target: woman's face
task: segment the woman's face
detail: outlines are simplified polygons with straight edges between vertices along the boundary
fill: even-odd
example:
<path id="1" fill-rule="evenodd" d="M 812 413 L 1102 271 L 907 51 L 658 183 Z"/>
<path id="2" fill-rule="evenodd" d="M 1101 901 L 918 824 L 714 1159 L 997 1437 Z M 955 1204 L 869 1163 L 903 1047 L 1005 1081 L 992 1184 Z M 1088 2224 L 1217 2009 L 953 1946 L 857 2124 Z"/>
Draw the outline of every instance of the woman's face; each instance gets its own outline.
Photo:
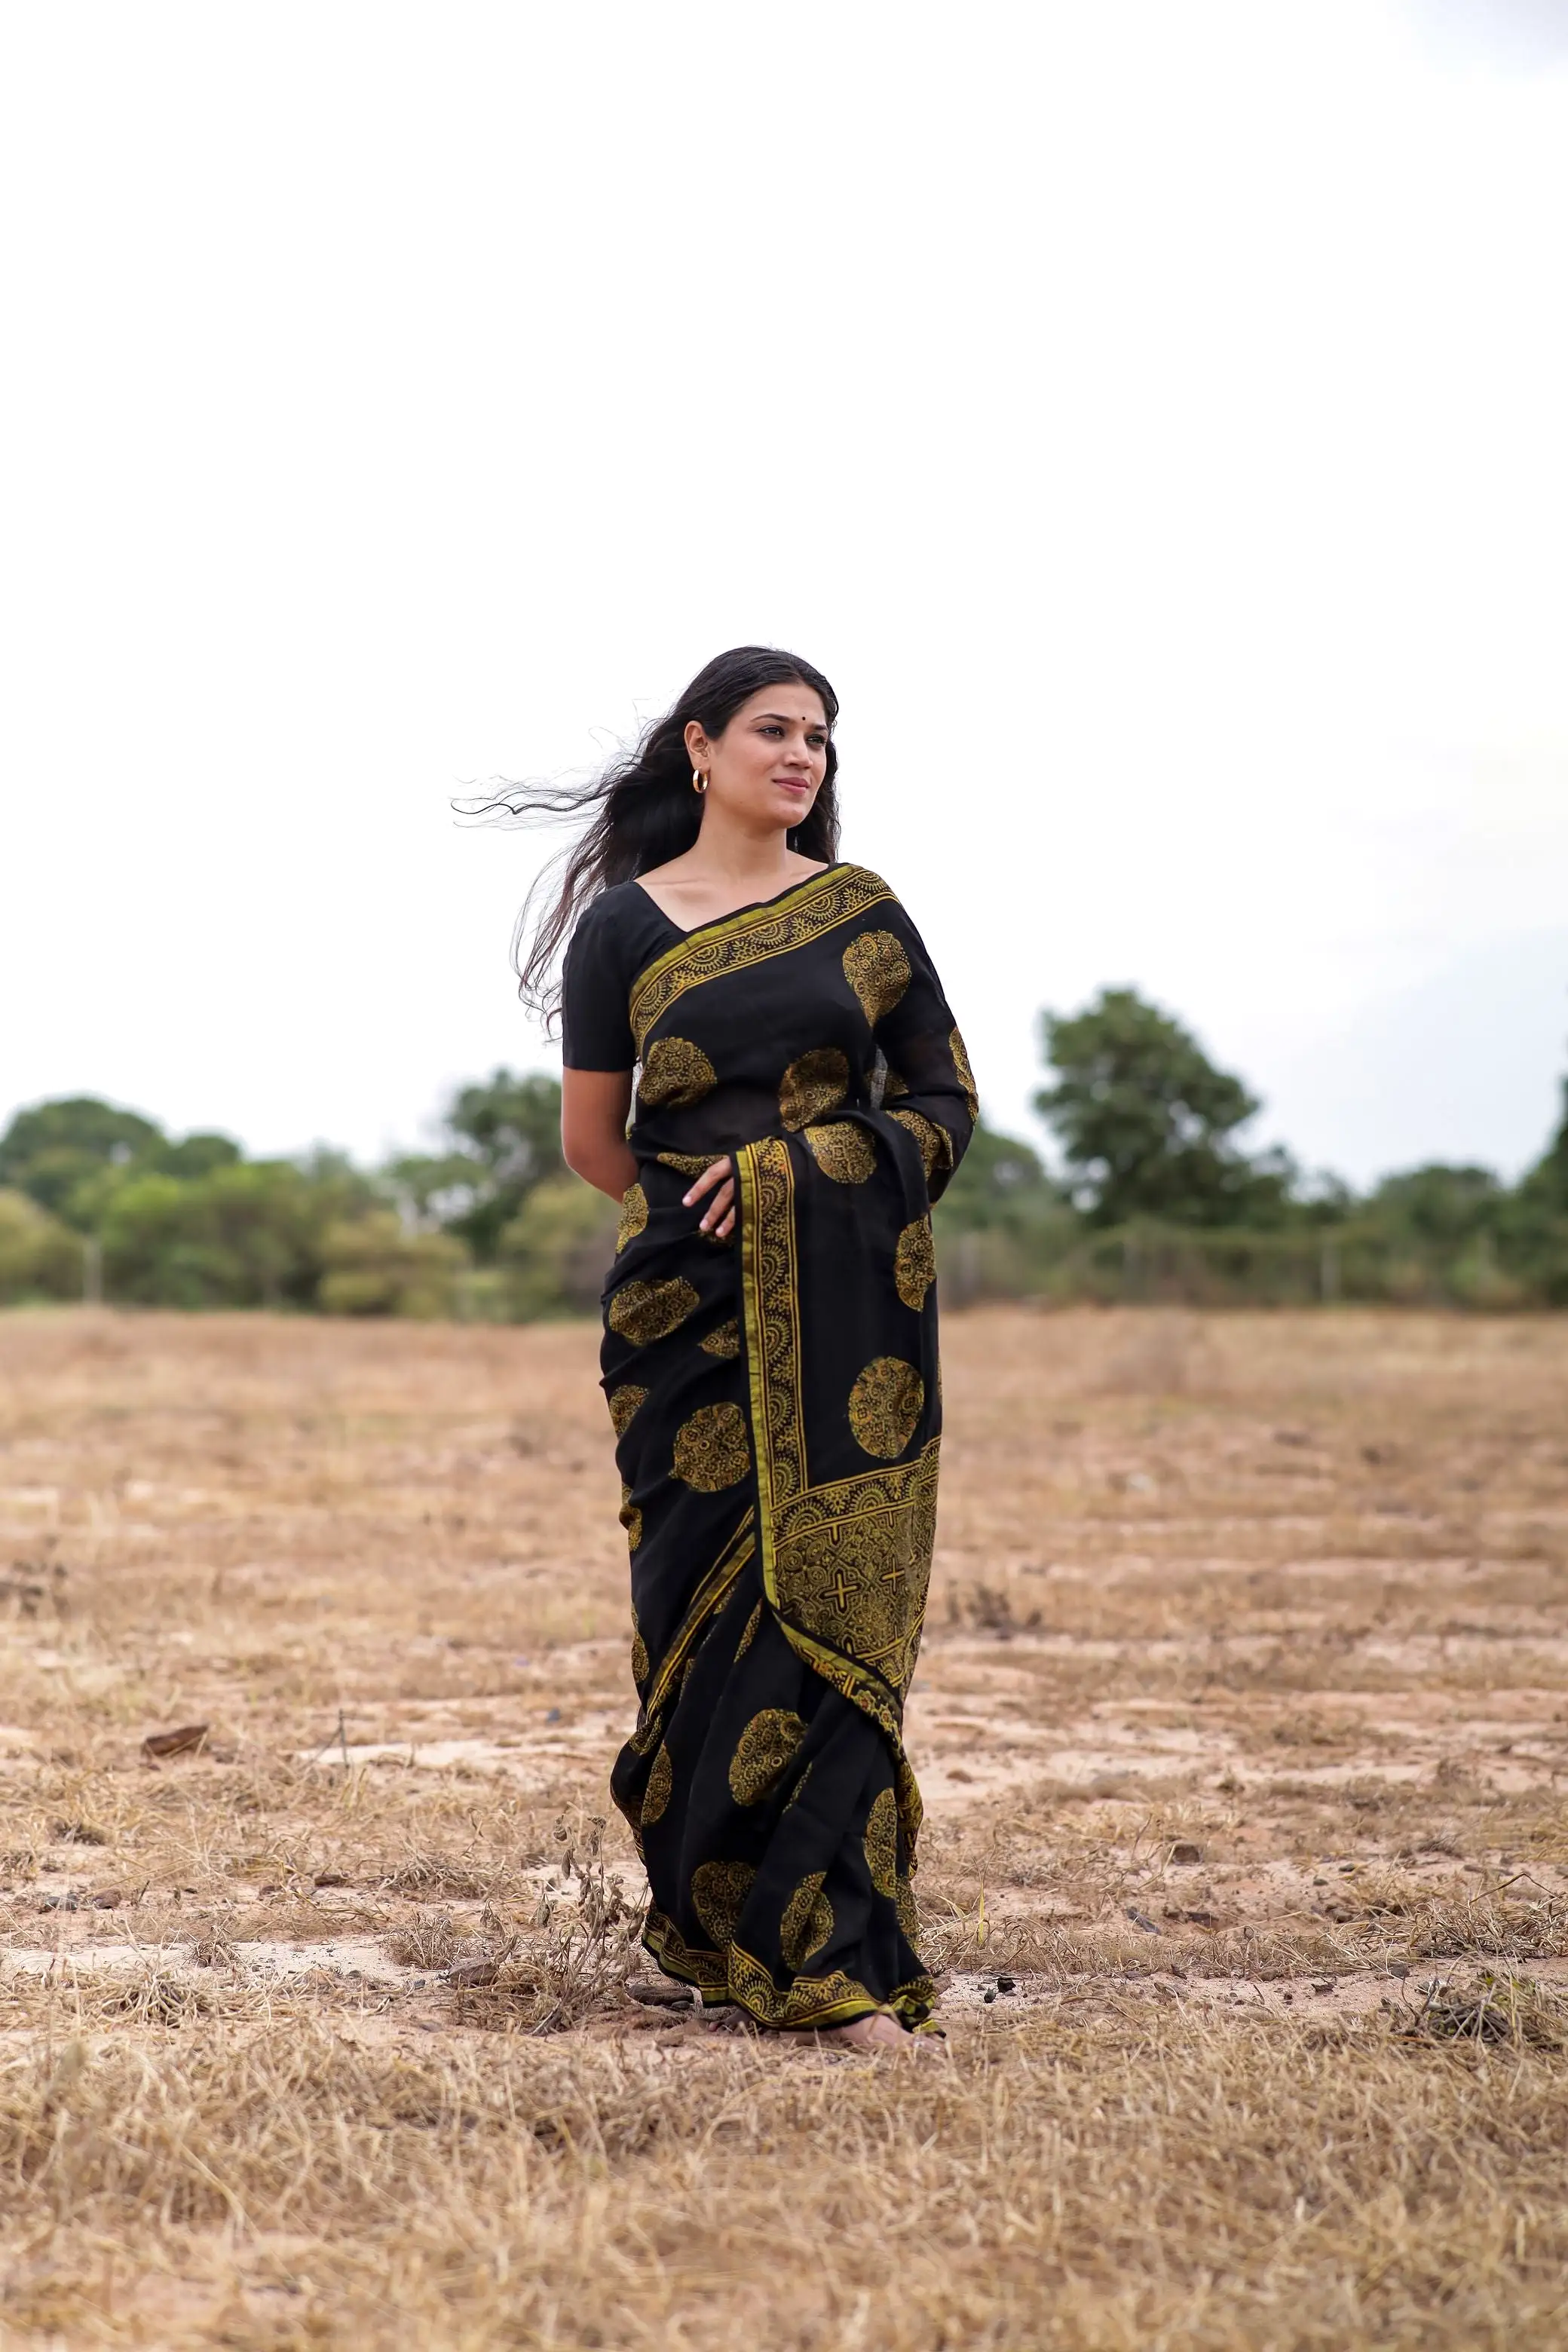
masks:
<path id="1" fill-rule="evenodd" d="M 821 699 L 814 690 L 795 680 L 764 688 L 739 707 L 720 736 L 709 740 L 699 728 L 687 730 L 695 769 L 709 774 L 709 807 L 720 807 L 752 825 L 772 824 L 786 831 L 799 824 L 809 813 L 826 773 L 828 727 Z"/>

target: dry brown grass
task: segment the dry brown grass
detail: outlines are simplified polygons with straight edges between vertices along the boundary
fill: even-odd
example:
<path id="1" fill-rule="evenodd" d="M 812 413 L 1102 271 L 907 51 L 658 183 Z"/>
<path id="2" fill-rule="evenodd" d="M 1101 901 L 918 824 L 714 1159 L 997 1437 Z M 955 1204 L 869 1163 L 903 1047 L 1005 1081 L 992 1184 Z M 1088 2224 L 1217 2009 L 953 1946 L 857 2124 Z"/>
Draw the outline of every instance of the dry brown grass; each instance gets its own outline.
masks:
<path id="1" fill-rule="evenodd" d="M 605 1802 L 605 1769 L 630 1716 L 616 1489 L 586 1328 L 472 1330 L 220 1318 L 8 1316 L 0 1330 L 0 2346 L 728 2347 L 1556 2347 L 1568 2326 L 1560 2152 L 1568 2125 L 1568 1836 L 1556 1782 L 1568 1755 L 1568 1332 L 1560 1324 L 1363 1316 L 1230 1318 L 984 1310 L 947 1325 L 948 1458 L 932 1619 L 910 1723 L 931 1818 L 920 1885 L 931 1951 L 951 1972 L 946 2055 L 895 2064 L 758 2039 L 627 1997 L 636 1861 Z M 199 1751 L 147 1762 L 145 1735 L 205 1722 Z"/>

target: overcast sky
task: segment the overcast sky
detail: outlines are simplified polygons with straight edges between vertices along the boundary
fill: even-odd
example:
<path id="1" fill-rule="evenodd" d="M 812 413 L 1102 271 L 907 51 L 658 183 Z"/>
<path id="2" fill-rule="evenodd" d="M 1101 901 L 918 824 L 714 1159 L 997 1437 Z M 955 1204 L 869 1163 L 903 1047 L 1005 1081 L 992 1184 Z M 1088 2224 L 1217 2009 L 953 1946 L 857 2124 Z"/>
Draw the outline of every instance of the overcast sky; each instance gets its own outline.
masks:
<path id="1" fill-rule="evenodd" d="M 579 768 L 656 711 L 721 646 L 756 639 L 796 646 L 837 685 L 847 854 L 888 874 L 937 954 L 994 1124 L 1029 1133 L 1037 1013 L 1131 982 L 1180 1013 L 1268 1101 L 1256 1133 L 1359 1179 L 1438 1155 L 1519 1168 L 1544 1145 L 1568 1057 L 1568 7 L 1527 0 L 1018 0 L 1012 5 L 801 0 L 786 15 L 700 0 L 576 8 L 342 0 L 77 4 L 8 11 L 0 39 L 0 191 L 11 233 L 4 263 L 4 898 L 0 1108 L 87 1090 L 267 1150 L 410 1143 L 455 1080 L 553 1056 L 516 1008 L 507 943 L 539 841 L 454 827 L 447 799 L 473 781 Z"/>

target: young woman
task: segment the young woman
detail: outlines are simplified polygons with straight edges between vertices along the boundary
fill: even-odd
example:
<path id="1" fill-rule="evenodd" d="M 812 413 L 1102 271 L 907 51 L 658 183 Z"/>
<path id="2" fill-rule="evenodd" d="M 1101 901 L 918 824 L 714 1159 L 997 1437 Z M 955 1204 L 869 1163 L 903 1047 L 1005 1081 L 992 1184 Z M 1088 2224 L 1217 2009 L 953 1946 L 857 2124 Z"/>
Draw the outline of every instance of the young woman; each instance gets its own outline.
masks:
<path id="1" fill-rule="evenodd" d="M 900 1735 L 921 1627 L 933 1535 L 941 1417 L 931 1207 L 964 1150 L 977 1109 L 966 1052 L 919 935 L 886 882 L 838 858 L 833 688 L 810 664 L 771 649 L 743 646 L 710 662 L 631 756 L 589 790 L 594 815 L 522 965 L 524 997 L 548 1006 L 554 954 L 571 929 L 563 977 L 563 1151 L 574 1170 L 622 1204 L 617 1252 L 605 1295 L 604 1384 L 616 1435 L 631 1558 L 633 1667 L 641 1709 L 611 1784 L 645 1861 L 653 1899 L 644 1939 L 663 1970 L 772 2028 L 816 2029 L 874 2046 L 900 2046 L 933 2007 L 910 1887 L 921 1804 Z"/>

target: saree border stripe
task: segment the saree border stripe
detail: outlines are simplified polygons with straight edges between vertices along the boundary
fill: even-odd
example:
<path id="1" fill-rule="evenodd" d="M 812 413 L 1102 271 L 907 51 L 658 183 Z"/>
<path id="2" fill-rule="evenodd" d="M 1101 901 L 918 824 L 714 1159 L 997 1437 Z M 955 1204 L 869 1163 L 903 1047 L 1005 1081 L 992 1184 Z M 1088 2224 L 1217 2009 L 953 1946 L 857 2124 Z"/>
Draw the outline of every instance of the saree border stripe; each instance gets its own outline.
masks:
<path id="1" fill-rule="evenodd" d="M 933 1437 L 912 1463 L 872 1467 L 816 1487 L 810 1484 L 803 1418 L 803 1381 L 793 1160 L 785 1139 L 770 1136 L 740 1148 L 733 1157 L 741 1209 L 742 1297 L 756 1475 L 758 1545 L 764 1594 L 792 1647 L 815 1671 L 878 1724 L 893 1748 L 903 1823 L 912 1859 L 921 1808 L 901 1745 L 902 1691 L 910 1676 L 921 1625 L 932 1544 L 940 1437 Z M 829 1637 L 834 1622 L 853 1627 L 863 1640 L 853 1650 Z M 912 1573 L 910 1599 L 900 1606 L 889 1591 Z"/>
<path id="2" fill-rule="evenodd" d="M 653 961 L 633 984 L 628 1007 L 630 1023 L 639 1056 L 652 1024 L 688 990 L 791 951 L 879 903 L 893 900 L 894 894 L 880 877 L 859 866 L 833 866 L 763 907 L 744 910 L 699 928 Z"/>
<path id="3" fill-rule="evenodd" d="M 848 2021 L 861 2015 L 889 2013 L 913 2027 L 923 2021 L 936 2001 L 936 1987 L 931 1979 L 922 1975 L 899 1985 L 884 2002 L 843 1970 L 823 1977 L 796 1976 L 782 1993 L 766 1968 L 737 1943 L 720 1950 L 688 1945 L 673 1921 L 658 1908 L 650 1908 L 640 1940 L 665 1973 L 700 1990 L 704 2007 L 735 2004 L 765 2025 L 781 2029 L 809 2030 Z"/>
<path id="4" fill-rule="evenodd" d="M 646 1704 L 646 1720 L 651 1725 L 662 1709 L 673 1683 L 707 1622 L 722 1603 L 740 1571 L 752 1558 L 755 1548 L 752 1507 L 748 1506 L 740 1523 L 699 1585 L 686 1614 L 658 1667 Z"/>

